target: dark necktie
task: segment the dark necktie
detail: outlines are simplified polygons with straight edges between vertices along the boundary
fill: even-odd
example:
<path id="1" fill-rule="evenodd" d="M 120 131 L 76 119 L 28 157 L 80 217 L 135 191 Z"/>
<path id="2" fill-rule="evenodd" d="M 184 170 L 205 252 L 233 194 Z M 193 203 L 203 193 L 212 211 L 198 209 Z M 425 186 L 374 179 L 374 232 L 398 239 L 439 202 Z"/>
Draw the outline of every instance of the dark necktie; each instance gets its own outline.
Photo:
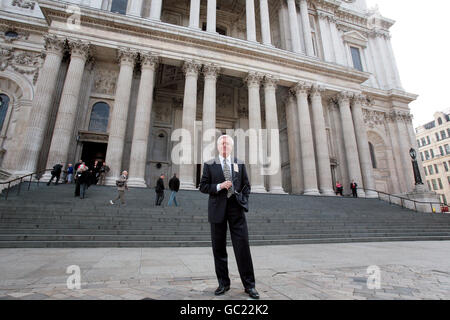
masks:
<path id="1" fill-rule="evenodd" d="M 226 181 L 232 181 L 231 173 L 230 171 L 230 167 L 229 167 L 227 159 L 225 157 L 224 161 L 224 165 L 223 170 L 224 176 Z M 227 197 L 229 198 L 232 194 L 233 193 L 232 188 L 234 187 L 230 187 L 227 191 Z"/>

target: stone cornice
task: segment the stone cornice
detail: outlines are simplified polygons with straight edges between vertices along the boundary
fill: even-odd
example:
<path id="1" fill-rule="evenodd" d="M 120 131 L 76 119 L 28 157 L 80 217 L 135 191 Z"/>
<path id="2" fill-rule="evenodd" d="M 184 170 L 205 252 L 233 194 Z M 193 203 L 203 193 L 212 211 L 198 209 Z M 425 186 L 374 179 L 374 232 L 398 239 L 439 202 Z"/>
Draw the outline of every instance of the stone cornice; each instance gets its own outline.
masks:
<path id="1" fill-rule="evenodd" d="M 125 35 L 131 35 L 149 39 L 161 40 L 178 44 L 182 43 L 197 48 L 213 49 L 217 52 L 235 56 L 238 64 L 240 57 L 252 58 L 255 62 L 255 66 L 241 66 L 242 71 L 246 70 L 258 69 L 258 62 L 264 62 L 281 65 L 293 69 L 299 69 L 316 74 L 340 79 L 359 84 L 365 82 L 369 77 L 368 72 L 361 72 L 348 68 L 284 50 L 268 47 L 258 43 L 251 43 L 244 40 L 210 34 L 193 29 L 145 19 L 114 14 L 106 11 L 83 7 L 81 7 L 81 25 L 93 27 L 116 32 Z M 66 21 L 69 15 L 66 11 L 67 4 L 54 1 L 42 0 L 40 4 L 41 10 L 48 21 Z M 92 44 L 102 46 L 111 46 L 106 39 L 94 38 L 92 34 L 85 34 L 84 37 L 89 39 Z M 148 49 L 140 43 L 134 43 L 123 41 L 130 47 L 140 50 Z M 61 29 L 53 27 L 55 33 L 69 34 L 73 36 L 74 32 L 67 29 Z M 205 58 L 193 56 L 183 58 L 200 59 Z M 156 53 L 163 48 L 153 48 Z M 76 32 L 76 35 L 81 37 L 82 32 Z M 211 62 L 221 63 L 211 58 Z M 282 79 L 289 82 L 289 79 Z"/>

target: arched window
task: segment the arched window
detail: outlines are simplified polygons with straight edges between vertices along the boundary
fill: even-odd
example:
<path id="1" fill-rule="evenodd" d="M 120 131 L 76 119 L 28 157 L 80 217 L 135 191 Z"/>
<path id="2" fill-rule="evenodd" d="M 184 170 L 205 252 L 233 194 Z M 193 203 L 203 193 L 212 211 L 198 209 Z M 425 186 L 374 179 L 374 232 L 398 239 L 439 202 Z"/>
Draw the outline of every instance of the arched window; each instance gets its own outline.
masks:
<path id="1" fill-rule="evenodd" d="M 369 142 L 369 147 L 371 159 L 373 168 L 376 169 L 377 167 L 376 159 L 375 155 L 375 151 L 373 146 L 371 142 Z"/>
<path id="2" fill-rule="evenodd" d="M 9 97 L 3 94 L 0 94 L 0 131 L 2 130 L 4 121 L 6 117 L 8 109 L 9 101 L 10 101 Z"/>
<path id="3" fill-rule="evenodd" d="M 442 125 L 442 120 L 439 116 L 438 120 L 438 124 L 441 125 Z"/>
<path id="4" fill-rule="evenodd" d="M 109 117 L 109 109 L 110 109 L 109 105 L 104 102 L 99 102 L 95 103 L 92 109 L 88 130 L 94 132 L 107 132 L 108 121 Z"/>

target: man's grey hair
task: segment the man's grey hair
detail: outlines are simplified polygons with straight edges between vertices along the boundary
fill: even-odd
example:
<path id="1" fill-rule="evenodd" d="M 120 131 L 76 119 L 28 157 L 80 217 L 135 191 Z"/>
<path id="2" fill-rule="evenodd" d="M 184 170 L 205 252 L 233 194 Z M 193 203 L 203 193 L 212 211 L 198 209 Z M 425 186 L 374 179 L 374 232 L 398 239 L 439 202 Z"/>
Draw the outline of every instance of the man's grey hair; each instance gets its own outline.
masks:
<path id="1" fill-rule="evenodd" d="M 227 139 L 231 140 L 231 143 L 233 147 L 234 145 L 234 141 L 232 137 L 228 135 L 222 135 L 218 138 L 217 143 L 218 144 L 220 144 L 221 140 L 226 137 Z"/>

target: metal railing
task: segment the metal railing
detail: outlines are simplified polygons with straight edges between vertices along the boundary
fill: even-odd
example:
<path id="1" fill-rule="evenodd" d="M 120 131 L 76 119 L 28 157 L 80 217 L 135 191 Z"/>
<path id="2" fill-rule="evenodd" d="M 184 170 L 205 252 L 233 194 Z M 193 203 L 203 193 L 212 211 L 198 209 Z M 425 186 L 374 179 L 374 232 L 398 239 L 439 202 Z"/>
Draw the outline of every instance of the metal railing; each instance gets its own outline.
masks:
<path id="1" fill-rule="evenodd" d="M 379 200 L 386 201 L 386 198 L 383 199 L 379 194 L 386 196 L 390 205 L 391 204 L 399 205 L 403 208 L 405 208 L 419 212 L 418 207 L 417 209 L 418 204 L 424 207 L 430 206 L 430 213 L 437 213 L 436 207 L 438 207 L 441 213 L 448 212 L 448 205 L 444 203 L 438 202 L 427 202 L 419 201 L 391 194 L 376 190 L 370 189 L 361 189 L 365 191 L 371 191 L 376 192 Z M 397 202 L 393 202 L 392 199 L 400 199 L 400 204 Z M 412 206 L 407 206 L 406 203 L 412 203 Z"/>
<path id="2" fill-rule="evenodd" d="M 32 173 L 19 177 L 15 178 L 11 180 L 3 182 L 0 182 L 0 185 L 8 184 L 7 188 L 6 189 L 5 200 L 7 200 L 9 194 L 9 190 L 12 189 L 11 184 L 19 180 L 18 184 L 18 188 L 17 195 L 19 195 L 21 190 L 21 185 L 24 180 L 29 177 L 28 185 L 27 190 L 28 191 L 30 190 L 30 186 L 33 179 L 33 175 L 35 175 L 35 179 L 37 180 L 38 186 L 43 173 L 53 170 L 54 169 L 46 169 L 33 173 Z M 2 190 L 3 194 L 4 190 Z M 12 185 L 15 186 L 16 184 Z"/>

